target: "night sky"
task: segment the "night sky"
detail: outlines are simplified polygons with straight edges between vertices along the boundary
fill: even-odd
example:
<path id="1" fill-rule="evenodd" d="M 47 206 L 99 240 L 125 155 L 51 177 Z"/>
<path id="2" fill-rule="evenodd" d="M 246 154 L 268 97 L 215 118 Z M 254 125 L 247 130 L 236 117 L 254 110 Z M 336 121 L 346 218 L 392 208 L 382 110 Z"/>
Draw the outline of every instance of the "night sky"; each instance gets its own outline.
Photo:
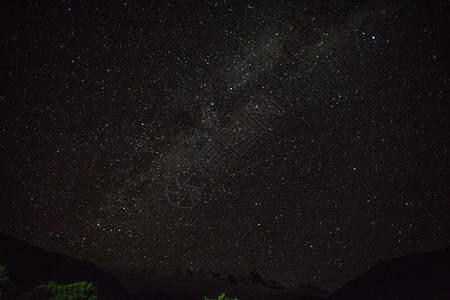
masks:
<path id="1" fill-rule="evenodd" d="M 245 273 L 256 269 L 262 276 L 288 284 L 307 283 L 331 291 L 366 270 L 377 261 L 416 252 L 439 250 L 450 244 L 448 143 L 449 133 L 448 81 L 449 1 L 230 1 L 221 1 L 124 1 L 120 2 L 74 1 L 9 1 L 1 7 L 1 87 L 0 91 L 1 173 L 0 231 L 52 250 L 103 265 L 157 268 L 164 266 Z"/>

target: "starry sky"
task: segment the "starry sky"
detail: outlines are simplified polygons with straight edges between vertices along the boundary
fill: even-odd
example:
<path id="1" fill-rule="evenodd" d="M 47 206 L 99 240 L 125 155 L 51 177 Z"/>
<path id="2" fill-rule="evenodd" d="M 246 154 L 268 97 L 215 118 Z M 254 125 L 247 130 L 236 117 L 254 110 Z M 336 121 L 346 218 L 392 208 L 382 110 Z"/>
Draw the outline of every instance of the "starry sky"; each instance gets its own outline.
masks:
<path id="1" fill-rule="evenodd" d="M 448 1 L 183 1 L 59 1 L 7 1 L 1 9 L 1 167 L 0 231 L 52 250 L 103 265 L 157 268 L 164 266 L 221 271 L 247 272 L 252 271 L 287 284 L 308 283 L 331 292 L 378 261 L 410 253 L 442 249 L 450 244 L 448 143 L 449 139 L 448 81 L 449 7 Z"/>

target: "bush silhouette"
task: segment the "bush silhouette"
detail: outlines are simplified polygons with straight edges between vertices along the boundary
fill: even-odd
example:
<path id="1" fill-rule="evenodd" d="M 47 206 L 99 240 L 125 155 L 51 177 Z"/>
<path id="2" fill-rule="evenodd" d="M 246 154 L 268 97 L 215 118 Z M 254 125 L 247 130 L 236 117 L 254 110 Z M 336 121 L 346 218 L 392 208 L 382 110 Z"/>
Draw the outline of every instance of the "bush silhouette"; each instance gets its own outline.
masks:
<path id="1" fill-rule="evenodd" d="M 0 266 L 0 299 L 2 299 L 7 296 L 6 295 L 8 291 L 9 283 L 9 278 L 7 270 L 5 266 L 1 265 Z"/>
<path id="2" fill-rule="evenodd" d="M 58 300 L 62 299 L 69 300 L 98 300 L 97 289 L 92 283 L 83 281 L 83 282 L 62 285 L 52 282 L 35 287 L 34 292 L 34 296 L 38 299 L 42 298 L 45 299 Z"/>
<path id="3" fill-rule="evenodd" d="M 225 293 L 223 293 L 216 299 L 212 298 L 208 298 L 205 296 L 203 300 L 238 300 L 238 298 L 234 297 L 236 298 L 230 298 L 226 297 Z"/>

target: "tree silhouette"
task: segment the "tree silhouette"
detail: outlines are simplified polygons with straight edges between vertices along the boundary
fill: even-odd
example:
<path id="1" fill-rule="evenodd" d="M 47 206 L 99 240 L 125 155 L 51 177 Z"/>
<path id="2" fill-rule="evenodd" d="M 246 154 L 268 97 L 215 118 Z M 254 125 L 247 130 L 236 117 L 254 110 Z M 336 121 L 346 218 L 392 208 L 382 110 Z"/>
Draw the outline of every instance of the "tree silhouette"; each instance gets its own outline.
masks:
<path id="1" fill-rule="evenodd" d="M 7 270 L 5 266 L 1 265 L 0 266 L 0 299 L 2 299 L 6 298 L 9 286 L 9 278 Z"/>
<path id="2" fill-rule="evenodd" d="M 62 285 L 52 282 L 35 287 L 34 296 L 38 299 L 42 298 L 44 299 L 59 300 L 57 299 L 78 300 L 98 300 L 97 289 L 91 282 L 82 281 L 80 282 Z"/>
<path id="3" fill-rule="evenodd" d="M 235 297 L 236 298 L 230 298 L 226 297 L 225 293 L 221 293 L 223 294 L 219 295 L 217 299 L 211 298 L 209 298 L 205 296 L 204 299 L 205 300 L 239 300 L 239 299 Z"/>

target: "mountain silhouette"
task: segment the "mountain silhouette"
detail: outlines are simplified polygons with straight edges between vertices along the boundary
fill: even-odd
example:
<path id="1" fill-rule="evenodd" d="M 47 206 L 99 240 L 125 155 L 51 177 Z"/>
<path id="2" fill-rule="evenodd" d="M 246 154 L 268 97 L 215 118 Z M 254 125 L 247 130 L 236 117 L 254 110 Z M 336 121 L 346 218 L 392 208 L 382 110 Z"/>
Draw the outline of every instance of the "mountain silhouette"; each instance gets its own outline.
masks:
<path id="1" fill-rule="evenodd" d="M 332 294 L 332 299 L 441 299 L 450 299 L 450 246 L 442 251 L 430 252 L 419 254 L 411 254 L 398 258 L 383 261 L 376 264 L 366 272 L 352 280 Z"/>
<path id="2" fill-rule="evenodd" d="M 29 243 L 0 233 L 0 264 L 6 266 L 9 275 L 10 281 L 14 286 L 11 297 L 14 299 L 25 293 L 33 290 L 35 286 L 53 281 L 59 284 L 65 284 L 83 281 L 93 282 L 98 289 L 98 294 L 100 299 L 126 299 L 126 291 L 119 280 L 113 275 L 101 270 L 94 264 L 56 253 L 45 250 Z"/>
<path id="3" fill-rule="evenodd" d="M 29 243 L 0 233 L 0 264 L 6 266 L 13 286 L 11 295 L 14 300 L 32 290 L 35 286 L 52 281 L 63 284 L 85 281 L 93 282 L 98 289 L 99 299 L 201 299 L 205 296 L 213 298 L 224 292 L 230 297 L 237 297 L 242 300 L 253 299 L 337 299 L 450 299 L 450 247 L 444 250 L 419 254 L 410 254 L 402 257 L 379 262 L 367 271 L 334 292 L 331 296 L 317 288 L 304 284 L 293 286 L 284 286 L 273 279 L 265 279 L 255 270 L 245 274 L 225 271 L 221 272 L 199 269 L 187 269 L 171 266 L 162 267 L 158 269 L 139 269 L 126 267 L 118 268 L 100 266 L 60 254 L 45 250 Z"/>
<path id="4" fill-rule="evenodd" d="M 137 299 L 192 299 L 199 300 L 206 296 L 211 298 L 215 298 L 223 292 L 229 297 L 237 297 L 242 300 L 251 299 L 290 299 L 294 300 L 307 299 L 325 299 L 329 295 L 317 288 L 306 285 L 299 285 L 298 287 L 288 286 L 286 287 L 276 281 L 269 279 L 265 279 L 255 271 L 244 274 L 240 274 L 233 272 L 217 272 L 209 270 L 197 269 L 184 269 L 177 267 L 166 266 L 155 270 L 128 268 L 124 267 L 122 268 L 100 267 L 114 274 L 119 278 L 130 293 Z"/>

